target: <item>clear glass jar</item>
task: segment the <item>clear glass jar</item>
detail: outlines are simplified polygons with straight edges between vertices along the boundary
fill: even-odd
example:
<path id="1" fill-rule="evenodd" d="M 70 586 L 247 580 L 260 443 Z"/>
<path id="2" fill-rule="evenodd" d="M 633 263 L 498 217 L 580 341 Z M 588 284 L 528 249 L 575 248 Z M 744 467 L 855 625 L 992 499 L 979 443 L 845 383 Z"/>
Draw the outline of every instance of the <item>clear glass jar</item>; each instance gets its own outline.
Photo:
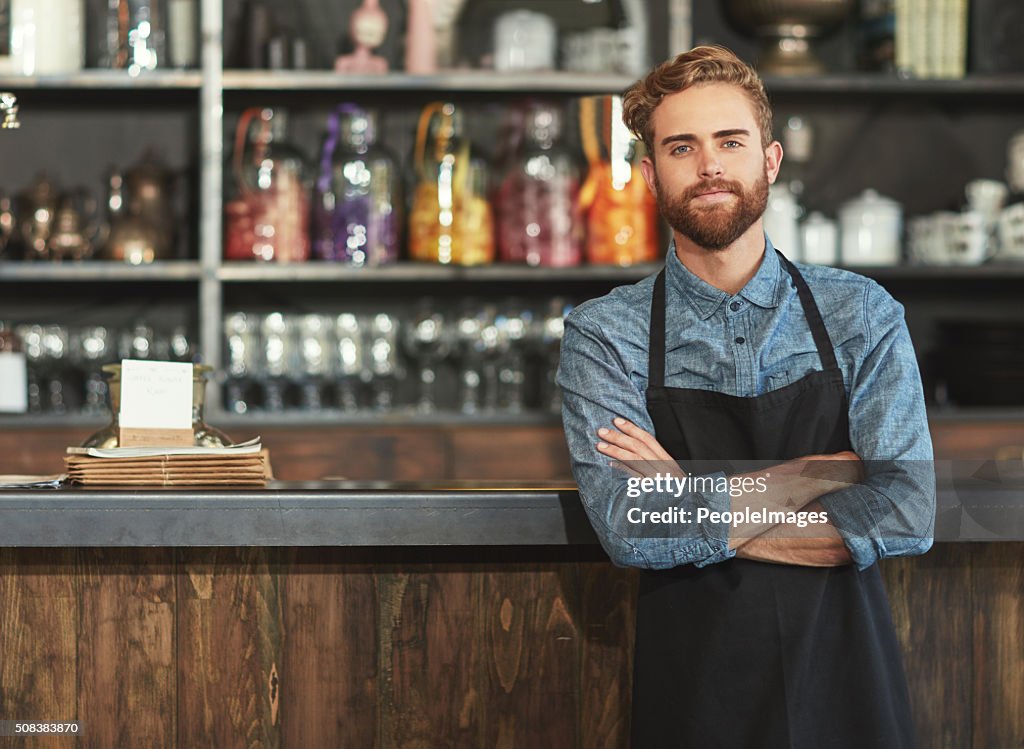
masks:
<path id="1" fill-rule="evenodd" d="M 400 246 L 401 206 L 398 172 L 395 160 L 387 149 L 377 144 L 377 120 L 374 114 L 352 104 L 342 104 L 331 114 L 315 191 L 315 236 L 313 250 L 318 259 L 370 266 L 392 263 L 398 259 Z"/>
<path id="2" fill-rule="evenodd" d="M 228 260 L 254 260 L 285 262 L 300 262 L 308 260 L 310 255 L 308 166 L 301 152 L 285 140 L 287 119 L 283 109 L 252 108 L 243 111 L 237 127 L 232 167 L 228 172 L 231 181 L 224 192 L 232 197 L 225 205 L 225 238 L 224 257 Z"/>
<path id="3" fill-rule="evenodd" d="M 424 108 L 418 124 L 415 159 L 417 182 L 412 198 L 409 225 L 409 244 L 412 259 L 447 264 L 473 265 L 493 262 L 494 256 L 493 217 L 487 197 L 487 168 L 483 161 L 473 156 L 469 141 L 463 135 L 461 114 L 452 103 L 433 103 Z"/>
<path id="4" fill-rule="evenodd" d="M 525 263 L 536 266 L 564 267 L 578 265 L 582 261 L 585 241 L 585 227 L 579 200 L 581 170 L 573 155 L 561 142 L 561 113 L 557 107 L 547 104 L 534 104 L 527 110 L 522 148 L 506 170 L 499 185 L 494 202 L 497 215 L 499 256 L 502 261 Z"/>
<path id="5" fill-rule="evenodd" d="M 206 447 L 221 447 L 233 444 L 232 440 L 221 431 L 204 423 L 203 412 L 207 377 L 213 368 L 208 365 L 193 364 L 193 390 L 192 419 L 193 441 L 195 446 Z M 107 382 L 110 405 L 111 423 L 94 433 L 82 443 L 82 447 L 105 449 L 119 447 L 119 421 L 121 364 L 106 364 L 101 369 L 108 378 Z"/>

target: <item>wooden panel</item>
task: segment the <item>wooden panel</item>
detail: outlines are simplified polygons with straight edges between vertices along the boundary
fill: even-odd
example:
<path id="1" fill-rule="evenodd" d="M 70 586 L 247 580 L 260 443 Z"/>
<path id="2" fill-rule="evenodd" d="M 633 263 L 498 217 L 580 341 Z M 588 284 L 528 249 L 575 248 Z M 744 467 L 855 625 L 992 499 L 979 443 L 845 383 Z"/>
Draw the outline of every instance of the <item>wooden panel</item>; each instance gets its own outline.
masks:
<path id="1" fill-rule="evenodd" d="M 482 650 L 477 626 L 481 586 L 481 569 L 477 565 L 433 563 L 419 564 L 382 569 L 379 579 L 381 591 L 381 718 L 383 746 L 405 749 L 422 749 L 438 747 L 463 747 L 471 749 L 485 745 L 479 687 L 482 677 Z"/>
<path id="2" fill-rule="evenodd" d="M 481 479 L 538 480 L 571 478 L 570 464 L 563 431 L 559 426 L 544 427 L 464 427 L 450 432 L 454 460 L 452 479 Z"/>
<path id="3" fill-rule="evenodd" d="M 443 433 L 432 429 L 418 428 L 399 428 L 337 427 L 333 428 L 309 427 L 288 429 L 259 429 L 265 445 L 269 447 L 275 476 L 284 480 L 313 480 L 329 476 L 363 480 L 414 480 L 448 477 L 448 449 Z"/>
<path id="4" fill-rule="evenodd" d="M 282 629 L 275 550 L 247 549 L 196 549 L 181 553 L 177 579 L 178 623 L 178 744 L 191 749 L 273 749 L 280 746 L 281 640 Z"/>
<path id="5" fill-rule="evenodd" d="M 544 562 L 537 564 L 505 564 L 498 570 L 481 572 L 483 585 L 479 633 L 488 663 L 487 679 L 482 689 L 485 739 L 481 745 L 500 749 L 519 747 L 577 747 L 577 718 L 579 707 L 579 648 L 580 644 L 578 582 L 573 565 Z"/>
<path id="6" fill-rule="evenodd" d="M 286 551 L 288 571 L 282 582 L 285 654 L 281 671 L 282 691 L 281 707 L 282 747 L 378 747 L 378 607 L 374 568 L 369 563 L 372 552 L 353 550 L 295 549 Z"/>
<path id="7" fill-rule="evenodd" d="M 971 594 L 971 557 L 969 549 L 962 545 L 939 545 L 921 557 L 885 560 L 881 566 L 892 610 L 895 629 L 902 649 L 915 723 L 920 746 L 938 749 L 959 749 L 970 746 L 972 670 L 969 656 L 974 612 Z"/>
<path id="8" fill-rule="evenodd" d="M 0 428 L 0 474 L 53 474 L 63 471 L 63 459 L 68 445 L 77 445 L 86 439 L 94 430 L 88 427 L 81 428 L 32 429 Z"/>
<path id="9" fill-rule="evenodd" d="M 104 721 L 104 715 L 79 715 L 77 702 L 76 639 L 79 613 L 73 575 L 74 550 L 58 549 L 0 549 L 0 719 L 38 721 L 72 721 L 77 719 L 94 723 Z M 0 745 L 28 749 L 69 746 L 73 743 L 65 737 L 45 736 L 0 738 Z"/>
<path id="10" fill-rule="evenodd" d="M 580 747 L 599 749 L 615 749 L 629 746 L 633 654 L 638 577 L 635 570 L 618 569 L 605 562 L 582 561 L 579 566 L 582 606 L 581 692 L 580 723 Z"/>
<path id="11" fill-rule="evenodd" d="M 1024 747 L 1024 543 L 992 543 L 971 545 L 974 552 L 973 577 L 974 605 L 976 613 L 973 647 L 973 660 L 975 665 L 973 727 L 973 749 L 987 749 L 991 747 Z"/>
<path id="12" fill-rule="evenodd" d="M 118 746 L 176 747 L 175 588 L 173 570 L 173 549 L 81 549 L 78 574 L 81 608 L 78 654 L 79 673 L 78 682 L 79 714 L 89 721 L 79 746 L 101 749 Z"/>

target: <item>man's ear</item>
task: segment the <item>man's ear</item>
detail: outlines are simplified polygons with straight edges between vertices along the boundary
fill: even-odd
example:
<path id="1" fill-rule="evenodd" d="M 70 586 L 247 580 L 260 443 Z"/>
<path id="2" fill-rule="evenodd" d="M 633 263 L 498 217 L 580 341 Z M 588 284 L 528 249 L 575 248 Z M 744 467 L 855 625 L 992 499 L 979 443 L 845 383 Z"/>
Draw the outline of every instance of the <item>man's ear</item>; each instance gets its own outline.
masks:
<path id="1" fill-rule="evenodd" d="M 648 156 L 644 156 L 640 164 L 641 172 L 652 195 L 657 196 L 655 168 L 653 160 Z"/>
<path id="2" fill-rule="evenodd" d="M 781 165 L 783 157 L 783 149 L 780 141 L 774 141 L 765 148 L 765 166 L 766 174 L 769 184 L 774 184 L 777 178 Z"/>

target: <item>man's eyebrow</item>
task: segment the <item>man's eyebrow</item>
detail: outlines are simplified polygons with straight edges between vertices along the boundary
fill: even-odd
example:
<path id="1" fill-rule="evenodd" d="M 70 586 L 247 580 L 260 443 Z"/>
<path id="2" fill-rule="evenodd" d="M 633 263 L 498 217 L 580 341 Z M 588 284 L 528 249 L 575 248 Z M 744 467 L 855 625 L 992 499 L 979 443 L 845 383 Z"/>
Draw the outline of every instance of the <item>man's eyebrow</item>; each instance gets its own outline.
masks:
<path id="1" fill-rule="evenodd" d="M 717 131 L 712 134 L 713 138 L 718 139 L 728 137 L 741 136 L 750 136 L 751 134 L 749 130 L 741 128 L 735 128 Z M 696 140 L 696 136 L 691 133 L 680 133 L 665 137 L 661 142 L 662 146 L 677 142 L 690 142 Z"/>

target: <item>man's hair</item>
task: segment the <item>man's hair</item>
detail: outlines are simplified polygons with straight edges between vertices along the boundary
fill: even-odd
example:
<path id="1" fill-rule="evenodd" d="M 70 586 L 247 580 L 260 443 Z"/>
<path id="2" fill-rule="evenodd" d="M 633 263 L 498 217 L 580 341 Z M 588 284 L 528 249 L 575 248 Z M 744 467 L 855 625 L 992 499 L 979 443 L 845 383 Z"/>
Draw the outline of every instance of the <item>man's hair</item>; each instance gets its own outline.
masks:
<path id="1" fill-rule="evenodd" d="M 653 159 L 653 114 L 663 97 L 701 84 L 724 83 L 740 87 L 751 101 L 759 125 L 762 148 L 773 141 L 771 106 L 765 92 L 763 83 L 755 70 L 736 56 L 730 49 L 716 45 L 701 45 L 657 66 L 648 75 L 631 86 L 623 95 L 623 121 L 630 130 L 645 143 L 648 152 Z"/>

